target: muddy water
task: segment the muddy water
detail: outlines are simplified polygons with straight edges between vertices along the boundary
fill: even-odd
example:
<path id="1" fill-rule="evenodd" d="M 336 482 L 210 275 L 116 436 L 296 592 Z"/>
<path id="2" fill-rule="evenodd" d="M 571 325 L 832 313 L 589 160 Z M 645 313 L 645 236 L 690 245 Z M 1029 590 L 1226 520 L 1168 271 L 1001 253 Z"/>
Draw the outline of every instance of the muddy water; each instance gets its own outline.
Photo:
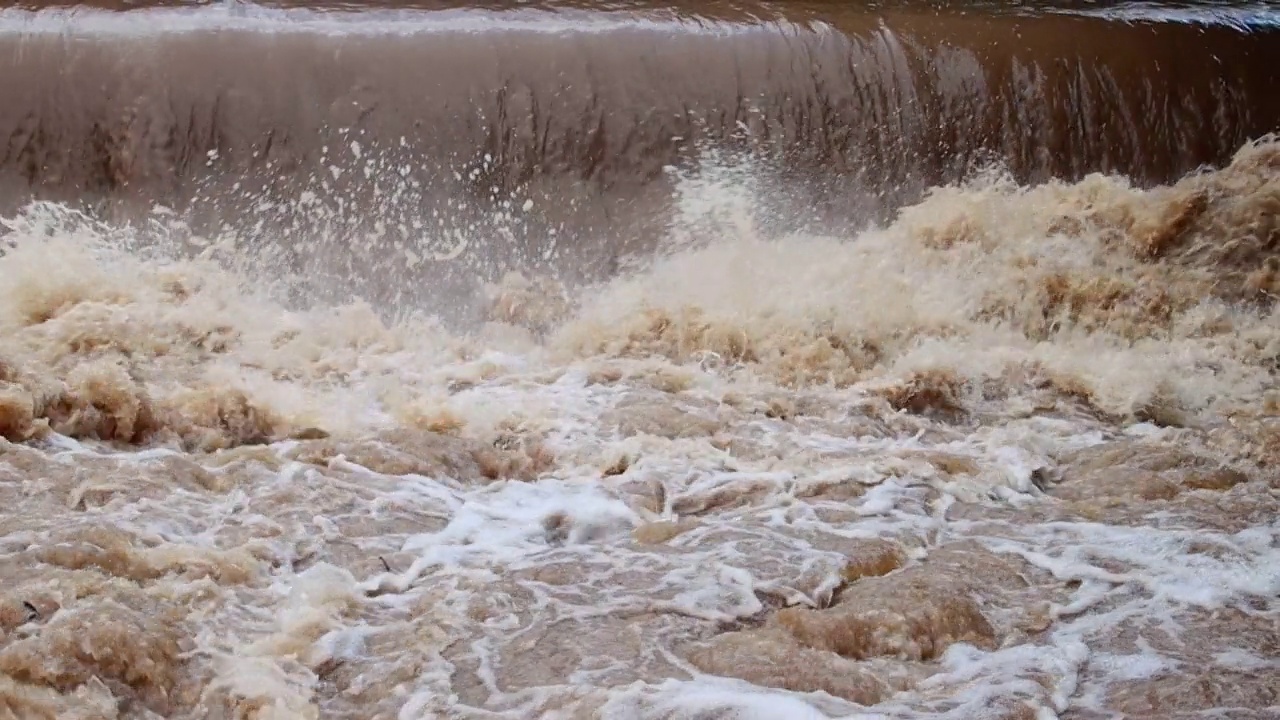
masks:
<path id="1" fill-rule="evenodd" d="M 318 10 L 296 4 L 39 5 L 0 10 L 3 243 L 0 290 L 0 718 L 955 718 L 1273 718 L 1280 709 L 1280 397 L 1275 388 L 1280 359 L 1280 153 L 1274 32 L 1261 4 L 998 7 L 703 4 L 697 7 L 552 5 L 488 11 L 424 4 Z"/>
<path id="2" fill-rule="evenodd" d="M 812 3 L 621 4 L 594 10 L 591 3 L 511 4 L 483 10 L 446 3 L 347 5 L 325 11 L 296 3 L 92 6 L 17 7 L 0 11 L 0 210 L 9 215 L 32 198 L 71 204 L 118 223 L 141 222 L 157 204 L 175 210 L 205 236 L 231 228 L 247 242 L 281 248 L 299 274 L 325 277 L 311 292 L 343 285 L 327 301 L 355 293 L 378 303 L 418 305 L 436 298 L 412 287 L 425 274 L 465 304 L 478 292 L 448 267 L 413 259 L 451 254 L 462 241 L 486 247 L 466 254 L 466 276 L 496 280 L 508 269 L 534 265 L 572 280 L 609 278 L 630 255 L 649 256 L 679 214 L 671 200 L 680 172 L 695 171 L 706 152 L 747 153 L 763 168 L 752 173 L 777 231 L 855 232 L 920 199 L 928 188 L 962 180 L 996 163 L 1022 183 L 1115 171 L 1142 185 L 1173 181 L 1203 164 L 1222 165 L 1244 143 L 1280 124 L 1280 21 L 1245 9 L 1109 17 L 1086 6 L 1021 7 L 894 3 L 887 6 Z"/>

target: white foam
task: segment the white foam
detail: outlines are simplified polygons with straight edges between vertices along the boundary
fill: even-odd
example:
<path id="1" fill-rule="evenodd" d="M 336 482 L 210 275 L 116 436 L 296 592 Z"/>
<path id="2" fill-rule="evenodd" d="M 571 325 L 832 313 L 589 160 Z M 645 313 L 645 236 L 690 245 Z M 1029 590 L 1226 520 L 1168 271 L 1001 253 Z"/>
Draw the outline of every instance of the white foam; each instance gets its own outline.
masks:
<path id="1" fill-rule="evenodd" d="M 823 711 L 812 702 L 798 694 L 761 688 L 737 681 L 706 677 L 693 681 L 670 680 L 654 686 L 639 684 L 615 694 L 599 713 L 606 720 L 693 720 L 715 713 L 727 713 L 736 720 L 828 720 L 836 716 Z M 842 711 L 839 717 L 851 720 L 870 720 L 887 716 L 874 713 L 844 714 L 857 706 L 836 701 L 823 703 L 834 712 Z"/>
<path id="2" fill-rule="evenodd" d="M 1090 660 L 1093 669 L 1107 674 L 1112 680 L 1149 680 L 1176 669 L 1179 664 L 1157 654 L 1149 652 L 1140 654 L 1122 655 L 1107 653 L 1095 653 Z"/>
<path id="3" fill-rule="evenodd" d="M 417 497 L 429 501 L 431 510 L 448 509 L 451 513 L 449 524 L 439 532 L 414 535 L 405 541 L 401 550 L 419 555 L 411 567 L 399 576 L 374 578 L 362 584 L 364 591 L 396 589 L 401 592 L 428 569 L 476 565 L 485 566 L 518 560 L 563 542 L 570 544 L 598 542 L 628 531 L 640 520 L 623 502 L 609 496 L 597 485 L 546 478 L 532 483 L 504 481 L 476 491 L 448 491 L 437 487 L 426 497 L 420 492 L 406 492 L 423 486 L 424 480 L 411 479 L 397 498 L 403 501 Z"/>
<path id="4" fill-rule="evenodd" d="M 1265 670 L 1280 671 L 1280 659 L 1261 657 L 1241 648 L 1233 648 L 1233 649 L 1215 654 L 1214 658 L 1218 664 L 1228 668 L 1248 671 Z"/>

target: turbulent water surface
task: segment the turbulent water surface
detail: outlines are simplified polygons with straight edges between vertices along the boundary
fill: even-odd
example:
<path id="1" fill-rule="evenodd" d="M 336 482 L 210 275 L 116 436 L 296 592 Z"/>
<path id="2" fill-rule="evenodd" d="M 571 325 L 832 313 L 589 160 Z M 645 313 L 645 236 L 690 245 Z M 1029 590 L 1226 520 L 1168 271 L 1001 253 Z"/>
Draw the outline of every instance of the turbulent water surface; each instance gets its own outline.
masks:
<path id="1" fill-rule="evenodd" d="M 1280 11 L 1271 3 L 629 2 L 422 3 L 20 2 L 0 10 L 0 719 L 564 718 L 654 719 L 1259 720 L 1280 716 L 1280 139 Z"/>

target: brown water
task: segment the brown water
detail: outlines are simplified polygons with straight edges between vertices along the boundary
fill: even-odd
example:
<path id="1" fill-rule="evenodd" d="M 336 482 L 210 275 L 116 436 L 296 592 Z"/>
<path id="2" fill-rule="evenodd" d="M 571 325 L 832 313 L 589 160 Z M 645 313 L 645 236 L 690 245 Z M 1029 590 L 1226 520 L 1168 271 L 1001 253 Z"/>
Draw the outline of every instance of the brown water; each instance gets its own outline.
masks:
<path id="1" fill-rule="evenodd" d="M 1280 21 L 1240 30 L 1228 23 L 1120 21 L 1063 12 L 992 12 L 899 3 L 875 11 L 854 3 L 621 4 L 595 11 L 590 3 L 518 4 L 485 11 L 431 2 L 432 11 L 396 3 L 332 13 L 303 7 L 208 4 L 112 12 L 95 9 L 6 10 L 1 26 L 0 211 L 11 213 L 32 197 L 84 207 L 113 222 L 137 222 L 157 204 L 174 209 L 206 236 L 228 224 L 248 242 L 280 249 L 328 302 L 356 293 L 380 305 L 422 306 L 440 297 L 408 290 L 424 270 L 402 273 L 404 246 L 419 256 L 451 252 L 456 233 L 511 236 L 468 255 L 464 277 L 447 277 L 455 301 L 470 304 L 478 290 L 467 281 L 533 265 L 572 280 L 608 278 L 630 254 L 646 257 L 669 234 L 679 171 L 697 171 L 707 151 L 751 155 L 771 229 L 851 234 L 920 199 L 928 188 L 960 181 L 997 162 L 1022 184 L 1115 171 L 1142 185 L 1173 181 L 1203 164 L 1224 164 L 1243 143 L 1277 129 L 1280 102 Z M 378 238 L 353 262 L 349 235 Z M 291 235 L 308 238 L 303 248 L 279 240 Z"/>
<path id="2" fill-rule="evenodd" d="M 1280 116 L 1280 27 L 1268 5 L 1024 5 L 749 3 L 330 6 L 289 4 L 28 3 L 0 11 L 0 203 L 5 203 L 0 295 L 0 718 L 952 718 L 1271 718 L 1280 714 L 1280 314 Z"/>

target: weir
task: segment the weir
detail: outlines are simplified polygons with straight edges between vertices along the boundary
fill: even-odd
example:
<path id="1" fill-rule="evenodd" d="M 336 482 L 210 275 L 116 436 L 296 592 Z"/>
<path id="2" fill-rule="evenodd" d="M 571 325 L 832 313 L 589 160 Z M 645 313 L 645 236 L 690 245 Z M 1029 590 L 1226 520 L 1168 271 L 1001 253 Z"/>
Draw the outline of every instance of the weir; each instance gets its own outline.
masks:
<path id="1" fill-rule="evenodd" d="M 973 4 L 717 3 L 649 4 L 523 3 L 482 10 L 443 3 L 313 6 L 290 2 L 264 6 L 243 4 L 43 6 L 0 10 L 0 205 L 8 210 L 33 198 L 90 203 L 120 211 L 214 199 L 231 204 L 271 186 L 339 195 L 372 185 L 358 172 L 327 178 L 332 166 L 356 168 L 370 152 L 395 165 L 395 173 L 438 198 L 518 193 L 576 198 L 575 216 L 616 222 L 653 209 L 636 198 L 658 196 L 666 167 L 688 162 L 707 146 L 752 152 L 832 204 L 882 213 L 916 199 L 927 187 L 958 181 L 982 165 L 1000 164 L 1022 183 L 1114 171 L 1143 184 L 1172 181 L 1203 164 L 1222 164 L 1244 142 L 1280 128 L 1280 25 L 1257 13 L 1085 12 L 1090 4 L 1060 4 L 1010 10 Z"/>

